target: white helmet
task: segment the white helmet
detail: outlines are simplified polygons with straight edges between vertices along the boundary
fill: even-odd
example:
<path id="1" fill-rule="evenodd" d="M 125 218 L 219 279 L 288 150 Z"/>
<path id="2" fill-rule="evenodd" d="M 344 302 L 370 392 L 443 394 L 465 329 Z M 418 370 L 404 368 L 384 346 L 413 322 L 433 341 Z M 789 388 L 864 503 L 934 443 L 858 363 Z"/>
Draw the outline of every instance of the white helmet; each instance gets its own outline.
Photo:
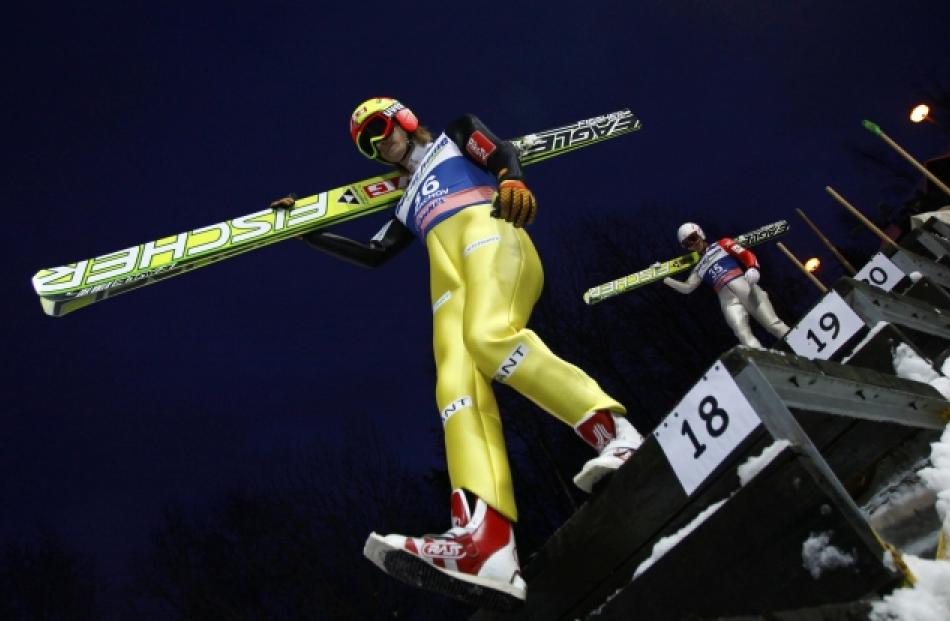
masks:
<path id="1" fill-rule="evenodd" d="M 696 234 L 700 239 L 705 241 L 706 237 L 702 229 L 696 224 L 688 221 L 680 226 L 677 232 L 677 236 L 678 242 L 682 245 L 685 239 L 691 235 Z"/>

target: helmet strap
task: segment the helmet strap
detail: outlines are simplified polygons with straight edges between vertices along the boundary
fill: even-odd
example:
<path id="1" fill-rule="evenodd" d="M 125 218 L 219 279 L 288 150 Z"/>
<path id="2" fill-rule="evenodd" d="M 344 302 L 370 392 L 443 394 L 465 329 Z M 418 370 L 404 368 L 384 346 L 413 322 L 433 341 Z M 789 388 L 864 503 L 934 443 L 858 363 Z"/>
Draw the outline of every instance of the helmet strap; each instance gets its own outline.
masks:
<path id="1" fill-rule="evenodd" d="M 410 136 L 408 142 L 407 153 L 400 164 L 411 173 L 415 172 L 421 162 L 426 151 L 426 149 L 416 143 L 414 139 Z"/>

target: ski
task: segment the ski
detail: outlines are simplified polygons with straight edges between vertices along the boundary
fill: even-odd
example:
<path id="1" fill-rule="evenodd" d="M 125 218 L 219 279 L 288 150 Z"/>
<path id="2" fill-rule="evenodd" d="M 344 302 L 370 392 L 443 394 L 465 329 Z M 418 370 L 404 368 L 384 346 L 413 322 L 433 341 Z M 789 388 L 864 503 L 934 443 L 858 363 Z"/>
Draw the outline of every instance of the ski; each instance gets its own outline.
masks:
<path id="1" fill-rule="evenodd" d="M 379 211 L 395 204 L 403 193 L 406 180 L 397 171 L 346 185 L 297 200 L 290 210 L 265 209 L 229 220 L 66 265 L 39 270 L 31 279 L 46 315 L 58 317 L 105 299 L 292 237 Z M 639 130 L 642 124 L 629 109 L 581 120 L 567 125 L 523 136 L 511 141 L 519 150 L 521 163 L 528 165 Z"/>
<path id="2" fill-rule="evenodd" d="M 699 253 L 692 252 L 663 262 L 654 264 L 647 268 L 594 287 L 589 289 L 582 295 L 586 304 L 591 305 L 654 282 L 662 278 L 691 269 L 699 261 Z M 787 221 L 782 220 L 761 227 L 733 238 L 743 246 L 753 246 L 778 237 L 787 233 L 790 227 Z"/>

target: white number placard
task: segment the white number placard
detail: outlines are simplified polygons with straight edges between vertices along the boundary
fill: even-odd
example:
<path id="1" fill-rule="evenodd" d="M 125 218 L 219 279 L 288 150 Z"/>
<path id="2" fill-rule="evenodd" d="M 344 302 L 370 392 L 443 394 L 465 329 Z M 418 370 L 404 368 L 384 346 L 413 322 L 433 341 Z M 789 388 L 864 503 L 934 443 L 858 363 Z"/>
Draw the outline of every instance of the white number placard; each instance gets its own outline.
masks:
<path id="1" fill-rule="evenodd" d="M 889 291 L 901 280 L 905 277 L 905 273 L 887 257 L 878 251 L 857 273 L 854 277 L 855 279 L 866 283 L 884 290 Z"/>
<path id="2" fill-rule="evenodd" d="M 795 325 L 785 338 L 786 342 L 796 354 L 806 358 L 826 360 L 832 357 L 844 343 L 865 326 L 864 322 L 835 291 L 828 294 L 807 314 Z"/>
<path id="3" fill-rule="evenodd" d="M 733 379 L 718 360 L 653 432 L 687 495 L 691 494 L 711 473 L 760 423 L 760 419 Z"/>

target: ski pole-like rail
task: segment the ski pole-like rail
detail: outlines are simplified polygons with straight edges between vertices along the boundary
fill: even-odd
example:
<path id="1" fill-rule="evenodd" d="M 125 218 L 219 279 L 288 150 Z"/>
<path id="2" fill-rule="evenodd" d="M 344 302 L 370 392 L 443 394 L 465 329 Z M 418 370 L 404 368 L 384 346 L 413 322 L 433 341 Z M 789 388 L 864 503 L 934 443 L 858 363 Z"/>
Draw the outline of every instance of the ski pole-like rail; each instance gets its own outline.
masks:
<path id="1" fill-rule="evenodd" d="M 823 294 L 828 292 L 828 288 L 811 272 L 803 265 L 800 261 L 781 241 L 776 244 L 779 249 L 802 273 L 808 277 L 811 281 Z"/>
<path id="2" fill-rule="evenodd" d="M 895 249 L 901 248 L 897 243 L 883 232 L 880 228 L 875 225 L 863 214 L 830 186 L 826 186 L 825 190 L 830 195 L 840 204 L 851 213 L 863 224 L 876 235 L 886 244 Z"/>
<path id="3" fill-rule="evenodd" d="M 820 240 L 829 250 L 848 272 L 853 276 L 857 271 L 852 265 L 840 252 L 834 245 L 809 218 L 801 209 L 797 208 L 794 210 L 812 230 Z"/>
<path id="4" fill-rule="evenodd" d="M 876 124 L 868 120 L 864 120 L 862 124 L 867 130 L 881 138 L 884 142 L 890 146 L 907 161 L 923 174 L 937 187 L 950 197 L 950 188 L 924 166 L 921 164 L 894 141 Z"/>

